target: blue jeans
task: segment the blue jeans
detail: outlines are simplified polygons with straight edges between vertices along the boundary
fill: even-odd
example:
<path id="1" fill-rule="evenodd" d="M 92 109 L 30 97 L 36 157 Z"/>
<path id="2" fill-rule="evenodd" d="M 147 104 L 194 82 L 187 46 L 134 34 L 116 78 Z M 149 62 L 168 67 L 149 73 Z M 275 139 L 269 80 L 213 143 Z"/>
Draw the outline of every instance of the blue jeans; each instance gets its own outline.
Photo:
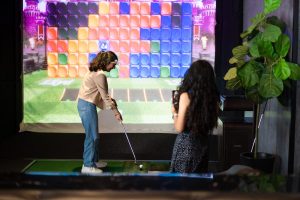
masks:
<path id="1" fill-rule="evenodd" d="M 82 99 L 78 99 L 78 103 L 77 106 L 78 110 L 85 132 L 84 148 L 83 157 L 83 162 L 84 166 L 89 167 L 96 167 L 95 161 L 96 162 L 98 162 L 98 146 L 99 142 L 98 125 L 98 119 L 97 110 L 95 105 Z"/>

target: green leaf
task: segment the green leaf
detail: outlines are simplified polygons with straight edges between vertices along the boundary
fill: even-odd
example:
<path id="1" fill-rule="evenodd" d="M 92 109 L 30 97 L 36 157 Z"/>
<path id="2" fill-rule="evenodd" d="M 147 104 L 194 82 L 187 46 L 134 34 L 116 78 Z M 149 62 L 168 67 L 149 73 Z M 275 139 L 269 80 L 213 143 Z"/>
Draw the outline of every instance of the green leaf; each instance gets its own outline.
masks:
<path id="1" fill-rule="evenodd" d="M 276 41 L 275 45 L 275 49 L 278 54 L 282 57 L 285 57 L 287 54 L 289 50 L 290 46 L 290 40 L 288 36 L 284 34 L 281 34 L 277 41 Z"/>
<path id="2" fill-rule="evenodd" d="M 237 74 L 237 68 L 235 67 L 231 68 L 227 71 L 227 72 L 224 77 L 224 80 L 230 80 L 236 78 Z"/>
<path id="3" fill-rule="evenodd" d="M 254 44 L 251 45 L 249 51 L 251 56 L 254 57 L 260 57 L 260 54 L 258 49 L 258 45 L 254 43 Z"/>
<path id="4" fill-rule="evenodd" d="M 237 79 L 239 78 L 236 78 L 226 81 L 226 88 L 230 90 L 235 90 L 241 88 L 242 84 L 241 86 L 241 80 Z"/>
<path id="5" fill-rule="evenodd" d="M 290 76 L 291 72 L 291 71 L 288 65 L 285 61 L 284 59 L 280 59 L 280 61 L 276 64 L 275 65 L 273 69 L 273 72 L 276 78 L 283 80 L 287 79 Z"/>
<path id="6" fill-rule="evenodd" d="M 241 68 L 239 68 L 237 72 L 238 76 L 242 82 L 243 87 L 247 89 L 253 86 L 259 82 L 259 75 L 261 70 L 262 70 L 260 65 L 256 62 L 248 62 Z"/>
<path id="7" fill-rule="evenodd" d="M 257 46 L 258 44 L 258 49 L 259 53 L 261 56 L 272 57 L 274 52 L 273 46 L 271 42 L 269 41 L 259 40 Z"/>
<path id="8" fill-rule="evenodd" d="M 235 57 L 233 57 L 229 59 L 229 63 L 232 64 L 238 63 L 238 59 Z"/>
<path id="9" fill-rule="evenodd" d="M 285 32 L 286 28 L 286 26 L 285 22 L 281 20 L 276 16 L 271 16 L 267 17 L 266 21 L 269 25 L 270 24 L 274 25 L 280 28 L 282 32 Z"/>
<path id="10" fill-rule="evenodd" d="M 242 33 L 241 32 L 240 37 L 243 39 L 244 38 L 253 32 L 260 22 L 264 20 L 266 16 L 264 13 L 258 13 L 255 17 L 251 19 L 252 24 Z"/>
<path id="11" fill-rule="evenodd" d="M 267 14 L 268 14 L 276 10 L 280 7 L 281 3 L 281 0 L 264 0 L 264 13 Z"/>
<path id="12" fill-rule="evenodd" d="M 260 104 L 266 100 L 267 99 L 262 98 L 259 94 L 257 87 L 257 85 L 254 86 L 250 88 L 245 91 L 245 94 L 247 98 L 248 99 L 252 100 L 254 103 L 259 104 Z"/>
<path id="13" fill-rule="evenodd" d="M 283 89 L 283 83 L 281 79 L 276 78 L 273 74 L 274 73 L 266 73 L 262 75 L 262 76 L 259 83 L 259 87 L 258 90 L 260 95 L 265 98 L 271 98 L 279 96 L 282 93 Z"/>
<path id="14" fill-rule="evenodd" d="M 288 66 L 290 69 L 291 73 L 289 78 L 293 80 L 300 80 L 300 66 L 294 63 L 287 62 Z"/>
<path id="15" fill-rule="evenodd" d="M 239 46 L 233 48 L 232 51 L 232 52 L 235 57 L 244 57 L 248 52 L 248 47 L 243 45 L 239 45 Z"/>
<path id="16" fill-rule="evenodd" d="M 263 40 L 274 42 L 277 41 L 278 38 L 281 34 L 281 29 L 278 27 L 274 25 L 270 24 L 266 24 L 264 28 L 264 32 L 263 30 L 262 35 Z"/>

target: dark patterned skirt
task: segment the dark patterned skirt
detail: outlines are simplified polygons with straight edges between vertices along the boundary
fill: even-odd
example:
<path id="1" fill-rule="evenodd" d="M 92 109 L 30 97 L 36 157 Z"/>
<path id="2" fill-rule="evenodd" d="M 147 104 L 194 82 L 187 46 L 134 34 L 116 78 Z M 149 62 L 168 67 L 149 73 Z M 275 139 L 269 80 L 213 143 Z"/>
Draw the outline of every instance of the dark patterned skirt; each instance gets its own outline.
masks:
<path id="1" fill-rule="evenodd" d="M 173 152 L 171 161 L 170 172 L 183 173 L 207 173 L 208 169 L 208 137 L 205 137 L 189 133 L 184 132 L 177 135 L 173 149 Z"/>

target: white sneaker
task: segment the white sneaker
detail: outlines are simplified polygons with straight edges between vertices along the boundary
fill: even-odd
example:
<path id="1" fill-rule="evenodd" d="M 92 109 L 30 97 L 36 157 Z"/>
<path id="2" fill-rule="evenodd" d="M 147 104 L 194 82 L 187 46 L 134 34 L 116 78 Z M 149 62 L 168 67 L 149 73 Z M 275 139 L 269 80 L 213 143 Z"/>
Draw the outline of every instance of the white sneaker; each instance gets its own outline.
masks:
<path id="1" fill-rule="evenodd" d="M 104 172 L 102 170 L 95 167 L 87 167 L 83 165 L 81 171 L 81 173 L 86 174 L 100 174 Z"/>
<path id="2" fill-rule="evenodd" d="M 98 169 L 99 168 L 103 168 L 107 166 L 107 162 L 101 161 L 99 161 L 95 163 Z"/>

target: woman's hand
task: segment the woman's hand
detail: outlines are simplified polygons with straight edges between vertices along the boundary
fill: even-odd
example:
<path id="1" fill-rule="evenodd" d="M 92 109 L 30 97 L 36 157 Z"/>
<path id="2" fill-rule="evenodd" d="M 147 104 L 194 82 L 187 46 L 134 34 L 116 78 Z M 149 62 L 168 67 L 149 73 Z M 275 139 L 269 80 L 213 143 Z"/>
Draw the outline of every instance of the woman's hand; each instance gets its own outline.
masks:
<path id="1" fill-rule="evenodd" d="M 117 112 L 115 115 L 116 120 L 120 122 L 123 120 L 122 116 L 120 112 Z"/>

